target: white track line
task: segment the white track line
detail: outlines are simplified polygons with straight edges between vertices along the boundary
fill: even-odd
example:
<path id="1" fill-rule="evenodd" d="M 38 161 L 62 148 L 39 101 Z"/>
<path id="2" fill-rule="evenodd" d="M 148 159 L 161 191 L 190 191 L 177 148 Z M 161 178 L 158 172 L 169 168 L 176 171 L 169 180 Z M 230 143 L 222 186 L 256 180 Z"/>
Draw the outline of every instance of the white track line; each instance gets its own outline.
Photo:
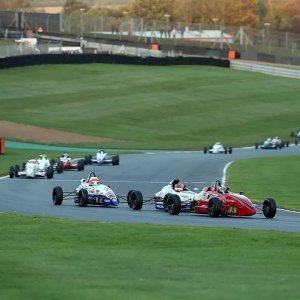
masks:
<path id="1" fill-rule="evenodd" d="M 227 171 L 229 167 L 233 162 L 232 160 L 231 162 L 227 163 L 223 169 L 223 170 L 222 185 L 226 185 L 226 181 Z"/>

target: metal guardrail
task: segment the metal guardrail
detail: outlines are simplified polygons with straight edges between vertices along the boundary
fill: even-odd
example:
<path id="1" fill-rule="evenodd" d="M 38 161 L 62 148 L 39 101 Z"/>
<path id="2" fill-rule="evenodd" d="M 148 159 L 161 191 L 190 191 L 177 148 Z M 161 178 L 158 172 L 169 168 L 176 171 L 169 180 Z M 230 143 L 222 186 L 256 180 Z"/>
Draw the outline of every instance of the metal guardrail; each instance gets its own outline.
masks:
<path id="1" fill-rule="evenodd" d="M 288 68 L 289 67 L 283 67 L 271 66 L 263 64 L 259 64 L 251 63 L 243 61 L 236 60 L 232 60 L 231 62 L 230 60 L 230 67 L 233 69 L 245 71 L 249 71 L 267 74 L 270 75 L 285 77 L 292 78 L 300 79 L 300 70 Z"/>

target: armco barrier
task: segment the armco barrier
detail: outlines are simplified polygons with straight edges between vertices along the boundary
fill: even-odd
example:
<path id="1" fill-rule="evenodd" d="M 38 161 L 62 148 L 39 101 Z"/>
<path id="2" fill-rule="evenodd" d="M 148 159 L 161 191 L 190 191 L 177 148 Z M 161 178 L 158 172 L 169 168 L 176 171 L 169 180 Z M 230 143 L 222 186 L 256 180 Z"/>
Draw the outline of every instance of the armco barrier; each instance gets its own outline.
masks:
<path id="1" fill-rule="evenodd" d="M 39 55 L 29 55 L 9 57 L 0 58 L 0 69 L 28 66 L 54 64 L 78 64 L 101 63 L 126 64 L 141 65 L 155 65 L 159 66 L 176 65 L 203 65 L 223 67 L 228 68 L 230 67 L 230 63 L 228 59 L 218 59 L 210 57 L 181 57 L 183 56 L 175 57 L 143 57 L 107 54 L 41 54 Z"/>
<path id="2" fill-rule="evenodd" d="M 234 60 L 230 62 L 230 67 L 233 69 L 245 71 L 249 71 L 267 74 L 270 75 L 285 77 L 292 78 L 300 79 L 300 69 L 293 69 L 285 67 L 281 67 L 251 62 L 241 61 L 239 61 Z"/>

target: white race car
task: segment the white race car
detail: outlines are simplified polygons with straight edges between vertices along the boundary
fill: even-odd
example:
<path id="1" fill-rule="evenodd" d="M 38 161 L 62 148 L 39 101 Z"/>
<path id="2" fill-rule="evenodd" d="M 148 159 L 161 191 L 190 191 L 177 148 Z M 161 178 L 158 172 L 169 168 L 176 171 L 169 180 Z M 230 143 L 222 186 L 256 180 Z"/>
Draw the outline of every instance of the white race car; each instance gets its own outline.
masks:
<path id="1" fill-rule="evenodd" d="M 204 151 L 205 155 L 206 153 L 219 154 L 217 153 L 226 154 L 228 153 L 231 154 L 233 150 L 232 151 L 232 147 L 227 147 L 223 146 L 219 141 L 212 146 L 208 147 L 204 147 L 203 153 Z"/>
<path id="2" fill-rule="evenodd" d="M 24 162 L 21 169 L 19 165 L 11 166 L 9 170 L 9 177 L 12 178 L 16 177 L 29 178 L 45 178 L 49 179 L 53 178 L 54 170 L 46 156 L 42 155 L 37 159 L 33 158 L 29 159 L 25 164 Z"/>
<path id="3" fill-rule="evenodd" d="M 177 179 L 173 179 L 170 183 L 162 188 L 159 192 L 155 193 L 154 197 L 150 197 L 145 200 L 136 199 L 137 198 L 135 194 L 132 193 L 136 191 L 129 191 L 127 198 L 128 204 L 133 209 L 137 210 L 141 209 L 144 203 L 154 203 L 155 209 L 160 210 L 167 211 L 171 215 L 178 215 L 182 211 L 193 211 L 195 203 L 197 202 L 193 199 L 197 196 L 196 189 L 192 191 L 186 188 L 186 186 Z"/>
<path id="4" fill-rule="evenodd" d="M 98 177 L 96 177 L 95 173 L 91 172 L 87 178 L 88 179 L 81 179 L 80 184 L 74 191 L 70 192 L 64 192 L 62 187 L 58 186 L 54 187 L 52 193 L 52 200 L 54 205 L 61 205 L 64 200 L 74 200 L 74 203 L 82 207 L 85 207 L 89 205 L 109 207 L 117 207 L 122 200 L 126 200 L 126 196 L 117 196 L 112 189 L 108 186 L 102 183 Z M 135 197 L 141 199 L 141 194 L 139 191 L 135 191 Z"/>
<path id="5" fill-rule="evenodd" d="M 85 157 L 85 161 L 87 164 L 104 165 L 110 164 L 114 166 L 117 165 L 119 165 L 120 160 L 119 155 L 115 155 L 109 156 L 107 152 L 106 152 L 102 149 L 100 149 L 96 154 L 96 156 L 87 156 Z"/>

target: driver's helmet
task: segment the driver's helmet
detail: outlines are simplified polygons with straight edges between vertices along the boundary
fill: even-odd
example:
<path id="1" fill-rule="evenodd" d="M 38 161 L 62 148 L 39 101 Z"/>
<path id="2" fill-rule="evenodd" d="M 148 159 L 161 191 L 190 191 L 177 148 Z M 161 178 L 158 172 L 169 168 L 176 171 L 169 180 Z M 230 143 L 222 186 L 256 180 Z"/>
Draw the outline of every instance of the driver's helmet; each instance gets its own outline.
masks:
<path id="1" fill-rule="evenodd" d="M 33 164 L 37 164 L 37 160 L 34 158 L 30 158 L 32 159 L 28 160 L 29 163 Z"/>
<path id="2" fill-rule="evenodd" d="M 99 149 L 99 153 L 104 154 L 105 153 L 104 149 Z"/>
<path id="3" fill-rule="evenodd" d="M 95 177 L 91 177 L 88 182 L 89 185 L 99 185 L 100 183 L 100 182 L 99 178 Z"/>
<path id="4" fill-rule="evenodd" d="M 180 183 L 177 183 L 174 188 L 175 191 L 178 192 L 182 192 L 184 189 L 184 184 Z"/>
<path id="5" fill-rule="evenodd" d="M 175 185 L 179 183 L 180 182 L 178 178 L 174 178 L 176 179 L 173 179 L 172 184 L 171 184 L 173 189 L 175 189 Z"/>

